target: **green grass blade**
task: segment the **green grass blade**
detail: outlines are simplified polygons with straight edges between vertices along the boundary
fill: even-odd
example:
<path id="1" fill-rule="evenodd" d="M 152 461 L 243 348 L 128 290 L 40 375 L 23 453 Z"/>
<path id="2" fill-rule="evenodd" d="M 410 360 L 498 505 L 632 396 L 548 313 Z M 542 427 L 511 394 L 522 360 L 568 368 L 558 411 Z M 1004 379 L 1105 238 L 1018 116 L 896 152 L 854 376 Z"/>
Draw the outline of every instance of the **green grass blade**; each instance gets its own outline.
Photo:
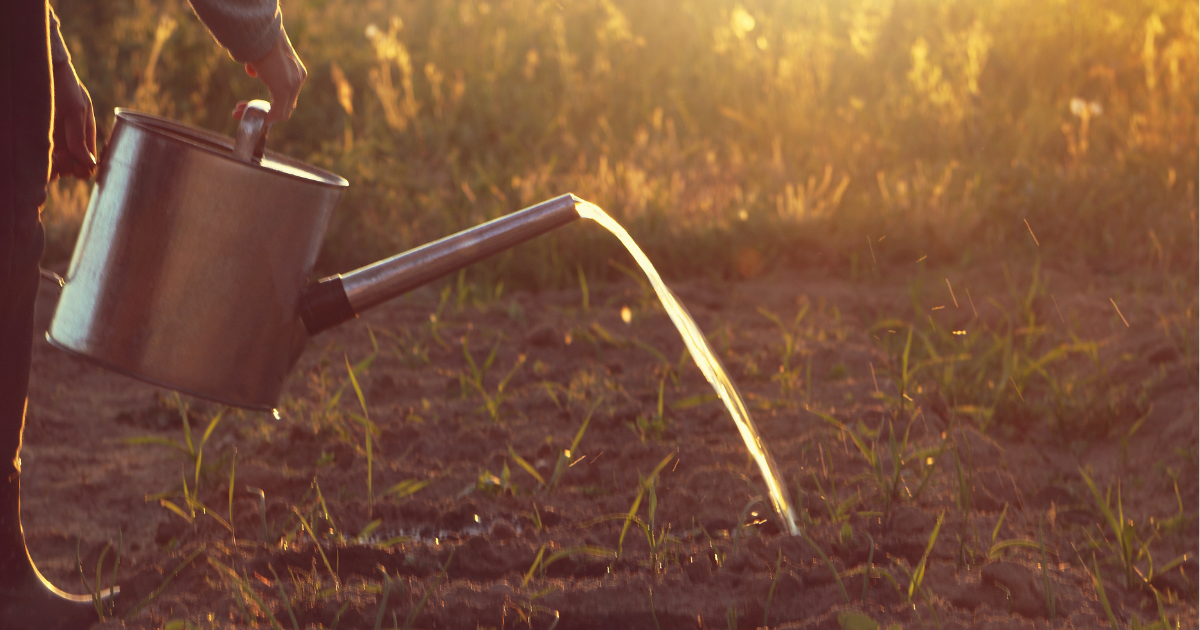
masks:
<path id="1" fill-rule="evenodd" d="M 334 570 L 322 548 L 319 540 L 315 535 L 312 529 L 297 507 L 293 506 L 293 511 L 298 518 L 302 527 L 312 540 L 327 569 L 334 581 L 337 588 L 341 588 L 340 580 L 337 574 Z"/>
<path id="2" fill-rule="evenodd" d="M 398 499 L 410 496 L 430 485 L 433 480 L 418 480 L 410 478 L 397 483 L 383 493 L 386 495 L 391 495 Z"/>
<path id="3" fill-rule="evenodd" d="M 544 543 L 540 548 L 534 560 L 522 581 L 521 587 L 524 588 L 529 582 L 539 566 L 546 550 L 546 546 Z"/>
<path id="4" fill-rule="evenodd" d="M 382 625 L 383 619 L 385 615 L 387 601 L 390 591 L 390 577 L 385 569 L 381 566 L 380 568 L 384 576 L 384 584 L 380 604 L 374 626 L 374 630 L 380 630 Z"/>
<path id="5" fill-rule="evenodd" d="M 510 455 L 515 462 L 523 469 L 537 480 L 540 486 L 544 488 L 546 487 L 546 482 L 542 475 L 530 464 L 523 458 L 517 454 L 510 444 L 508 448 Z"/>
<path id="6" fill-rule="evenodd" d="M 924 553 L 915 570 L 907 592 L 907 600 L 911 601 L 915 589 L 919 588 L 924 577 L 928 559 L 936 540 L 944 519 L 945 511 L 943 510 L 938 517 L 934 528 L 931 534 Z"/>
<path id="7" fill-rule="evenodd" d="M 1089 573 L 1104 611 L 1110 624 L 1111 630 L 1120 630 L 1118 623 L 1113 612 L 1102 583 L 1102 580 L 1098 566 L 1093 556 L 1093 570 Z"/>
<path id="8" fill-rule="evenodd" d="M 291 605 L 290 600 L 276 571 L 269 563 L 268 567 L 276 581 L 276 585 L 280 594 L 281 599 L 289 616 L 294 630 L 300 630 L 298 623 Z"/>
<path id="9" fill-rule="evenodd" d="M 153 601 L 180 572 L 205 550 L 205 546 L 200 546 L 172 570 L 155 589 L 145 598 L 131 609 L 125 616 L 125 620 L 129 621 L 146 606 Z"/>
<path id="10" fill-rule="evenodd" d="M 800 532 L 806 541 L 814 550 L 826 565 L 831 572 L 837 584 L 845 603 L 850 604 L 850 599 L 841 578 L 832 562 L 819 546 L 810 538 L 804 530 Z"/>
<path id="11" fill-rule="evenodd" d="M 441 571 L 410 613 L 406 619 L 404 629 L 407 630 L 411 628 L 416 619 L 427 603 L 432 594 L 447 575 L 449 567 L 454 556 L 454 549 L 451 550 L 446 562 Z"/>

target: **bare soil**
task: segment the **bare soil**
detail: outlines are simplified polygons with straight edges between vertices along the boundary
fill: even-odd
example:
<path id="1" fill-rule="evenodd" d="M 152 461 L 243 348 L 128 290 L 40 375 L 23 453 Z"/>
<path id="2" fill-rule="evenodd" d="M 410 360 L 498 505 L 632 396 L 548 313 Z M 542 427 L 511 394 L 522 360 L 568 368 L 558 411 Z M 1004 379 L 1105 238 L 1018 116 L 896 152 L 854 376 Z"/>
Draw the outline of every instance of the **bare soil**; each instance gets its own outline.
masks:
<path id="1" fill-rule="evenodd" d="M 177 619 L 201 628 L 280 624 L 301 627 L 375 628 L 406 624 L 421 628 L 548 628 L 558 615 L 558 628 L 852 628 L 847 611 L 906 628 L 1098 628 L 1110 625 L 1086 566 L 1095 558 L 1118 626 L 1161 618 L 1152 591 L 1124 585 L 1108 527 L 1080 471 L 1117 497 L 1158 567 L 1186 552 L 1187 560 L 1152 578 L 1168 619 L 1197 627 L 1197 378 L 1194 293 L 1181 304 L 1147 278 L 1045 272 L 1052 291 L 1035 299 L 1036 322 L 1099 343 L 1097 360 L 1064 359 L 1053 370 L 1104 370 L 1093 385 L 1100 392 L 1130 384 L 1103 432 L 1069 435 L 1048 419 L 1045 400 L 1013 405 L 983 433 L 925 378 L 902 417 L 912 449 L 938 449 L 903 470 L 895 497 L 888 502 L 851 439 L 813 412 L 819 411 L 876 438 L 890 477 L 887 432 L 900 372 L 889 318 L 913 319 L 916 326 L 1000 327 L 1015 301 L 1001 271 L 913 270 L 865 282 L 794 270 L 752 280 L 675 283 L 674 288 L 726 362 L 786 480 L 807 535 L 842 575 L 843 586 L 806 538 L 785 535 L 761 497 L 766 489 L 730 419 L 693 364 L 680 362 L 683 344 L 661 309 L 633 282 L 591 287 L 586 306 L 580 290 L 510 294 L 484 302 L 450 291 L 439 314 L 439 291 L 426 288 L 313 339 L 289 380 L 280 418 L 227 409 L 204 449 L 199 499 L 235 530 L 200 512 L 192 525 L 154 499 L 161 492 L 182 507 L 183 481 L 193 487 L 193 464 L 174 449 L 126 441 L 146 435 L 184 441 L 180 412 L 169 393 L 60 354 L 42 339 L 57 296 L 48 284 L 42 292 L 24 452 L 25 529 L 32 555 L 45 574 L 68 591 L 85 592 L 75 560 L 78 547 L 89 582 L 106 545 L 121 543 L 116 610 L 101 628 L 159 628 Z M 615 550 L 642 477 L 673 452 L 656 481 L 653 523 L 644 498 L 637 513 L 661 540 L 654 555 L 639 526 L 630 526 L 620 559 L 582 553 L 577 548 Z M 376 356 L 359 377 L 374 425 L 369 502 L 366 439 L 345 365 Z M 589 413 L 588 427 L 555 488 L 548 490 L 518 464 L 513 452 L 547 480 Z M 781 371 L 784 336 L 760 308 L 788 324 L 805 305 L 794 355 Z M 1040 549 L 1017 546 L 986 556 L 994 538 L 1037 541 L 1039 521 L 1048 557 L 1044 574 Z M 221 407 L 188 399 L 195 439 Z M 910 603 L 908 577 L 924 556 L 940 514 L 943 520 Z M 388 495 L 387 490 L 409 479 L 430 483 L 410 496 Z M 575 550 L 525 579 L 543 547 L 544 555 Z M 962 510 L 958 467 L 970 473 L 971 506 Z M 246 594 L 220 566 L 232 568 L 254 594 Z M 463 344 L 483 377 L 476 389 Z M 837 523 L 823 497 L 845 506 Z M 929 319 L 914 316 L 913 295 L 919 296 Z M 862 567 L 878 570 L 864 584 Z M 1180 343 L 1178 326 L 1194 331 Z"/>

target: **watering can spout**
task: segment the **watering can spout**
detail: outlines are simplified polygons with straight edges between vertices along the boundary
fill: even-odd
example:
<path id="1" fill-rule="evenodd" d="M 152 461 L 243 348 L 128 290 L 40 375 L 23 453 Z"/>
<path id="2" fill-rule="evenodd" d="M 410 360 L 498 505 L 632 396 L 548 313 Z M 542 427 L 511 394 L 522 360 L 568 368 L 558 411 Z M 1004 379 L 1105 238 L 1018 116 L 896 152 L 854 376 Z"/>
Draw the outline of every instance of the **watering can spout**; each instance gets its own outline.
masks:
<path id="1" fill-rule="evenodd" d="M 363 311 L 523 242 L 564 225 L 579 217 L 575 205 L 583 200 L 569 193 L 414 249 L 343 274 L 328 277 L 310 284 L 301 299 L 299 314 L 308 333 L 313 335 L 355 317 Z"/>

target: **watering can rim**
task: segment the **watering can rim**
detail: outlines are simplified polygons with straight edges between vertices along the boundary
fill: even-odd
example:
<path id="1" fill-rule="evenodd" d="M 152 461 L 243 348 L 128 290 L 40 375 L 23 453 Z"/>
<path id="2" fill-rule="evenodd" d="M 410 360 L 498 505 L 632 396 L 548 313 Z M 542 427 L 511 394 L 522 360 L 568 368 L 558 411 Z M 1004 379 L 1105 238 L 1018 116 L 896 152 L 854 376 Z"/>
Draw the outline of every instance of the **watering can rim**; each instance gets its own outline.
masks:
<path id="1" fill-rule="evenodd" d="M 231 138 L 219 133 L 161 116 L 126 108 L 117 107 L 113 110 L 118 119 L 174 144 L 206 152 L 226 160 L 253 168 L 272 175 L 335 189 L 349 188 L 349 181 L 334 173 L 270 150 L 266 152 L 266 164 L 255 162 L 245 162 L 233 156 L 231 148 L 224 148 Z M 283 166 L 288 170 L 274 168 L 268 164 Z M 298 171 L 302 176 L 288 171 Z"/>

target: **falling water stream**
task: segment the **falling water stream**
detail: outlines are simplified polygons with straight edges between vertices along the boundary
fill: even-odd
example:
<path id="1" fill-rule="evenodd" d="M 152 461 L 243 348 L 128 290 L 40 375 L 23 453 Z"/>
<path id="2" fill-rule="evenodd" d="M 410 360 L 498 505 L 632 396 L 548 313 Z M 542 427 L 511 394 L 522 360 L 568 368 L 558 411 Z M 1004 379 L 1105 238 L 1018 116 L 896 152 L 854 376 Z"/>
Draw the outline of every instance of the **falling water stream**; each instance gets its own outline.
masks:
<path id="1" fill-rule="evenodd" d="M 623 227 L 597 206 L 581 200 L 575 204 L 580 217 L 594 220 L 617 237 L 637 262 L 650 281 L 666 311 L 680 333 L 693 359 L 728 410 L 751 454 L 757 463 L 766 482 L 774 508 L 790 535 L 799 535 L 794 513 L 775 463 L 762 440 L 742 398 L 706 339 L 688 312 L 664 283 L 653 265 Z"/>

